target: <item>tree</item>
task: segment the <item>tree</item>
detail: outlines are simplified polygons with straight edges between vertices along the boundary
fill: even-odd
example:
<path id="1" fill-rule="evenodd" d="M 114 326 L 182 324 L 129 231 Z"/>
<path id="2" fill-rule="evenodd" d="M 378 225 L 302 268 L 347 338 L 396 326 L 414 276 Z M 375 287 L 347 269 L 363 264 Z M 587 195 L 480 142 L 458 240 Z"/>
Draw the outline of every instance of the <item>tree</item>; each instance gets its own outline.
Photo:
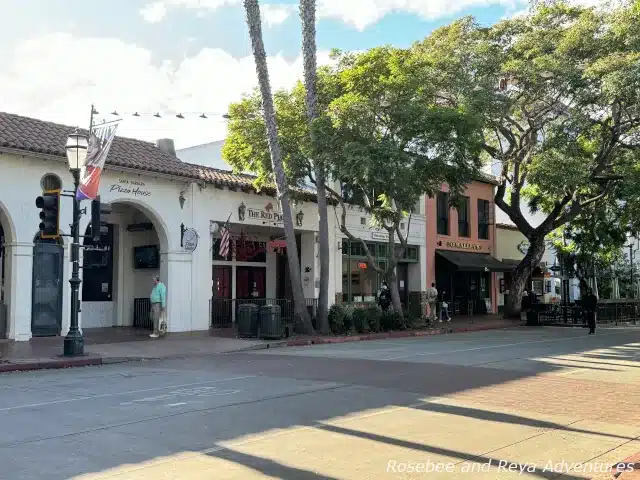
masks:
<path id="1" fill-rule="evenodd" d="M 290 184 L 301 185 L 308 181 L 317 184 L 310 158 L 322 163 L 330 177 L 339 181 L 325 186 L 339 218 L 339 228 L 346 237 L 362 246 L 370 267 L 385 278 L 391 290 L 394 308 L 402 314 L 396 279 L 395 267 L 404 254 L 411 225 L 411 212 L 423 194 L 432 195 L 447 183 L 455 198 L 478 171 L 481 137 L 473 134 L 478 130 L 475 118 L 463 110 L 440 105 L 434 87 L 436 75 L 427 63 L 419 61 L 406 50 L 383 47 L 360 54 L 334 54 L 335 65 L 318 70 L 318 112 L 310 131 L 306 116 L 304 88 L 300 84 L 289 91 L 276 92 L 275 99 L 281 145 Z M 223 151 L 224 158 L 236 168 L 255 172 L 267 182 L 271 175 L 264 141 L 259 134 L 262 128 L 259 102 L 254 92 L 229 108 L 229 135 Z M 378 262 L 363 238 L 359 238 L 350 231 L 346 222 L 348 208 L 359 208 L 370 216 L 371 223 L 387 234 L 387 256 L 384 265 Z"/>
<path id="2" fill-rule="evenodd" d="M 629 232 L 629 224 L 625 221 L 624 206 L 620 202 L 611 197 L 597 205 L 592 204 L 584 208 L 580 215 L 570 222 L 560 227 L 549 235 L 549 239 L 560 257 L 565 268 L 565 274 L 574 274 L 580 282 L 582 291 L 588 289 L 588 279 L 595 277 L 602 285 L 602 274 L 619 265 L 622 258 L 622 249 L 626 242 Z"/>
<path id="3" fill-rule="evenodd" d="M 318 309 L 316 319 L 316 326 L 321 333 L 329 333 L 328 310 L 329 263 L 329 236 L 327 198 L 325 188 L 326 180 L 325 167 L 316 159 L 313 164 L 316 184 L 319 225 L 320 289 L 319 287 Z M 316 19 L 316 0 L 300 0 L 300 15 L 302 22 L 302 46 L 304 62 L 304 77 L 305 81 L 307 118 L 311 125 L 317 117 L 317 76 Z"/>
<path id="4" fill-rule="evenodd" d="M 286 179 L 278 137 L 278 132 L 270 83 L 265 49 L 262 36 L 260 10 L 258 0 L 245 0 L 244 4 L 258 80 L 262 103 L 264 120 L 266 133 L 266 139 L 268 144 L 273 171 L 275 175 L 277 194 L 282 209 L 283 223 L 287 247 L 287 252 L 294 306 L 296 320 L 300 323 L 301 328 L 304 333 L 313 333 L 314 330 L 306 308 L 302 286 L 299 260 L 290 202 L 289 186 Z"/>
<path id="5" fill-rule="evenodd" d="M 514 272 L 505 314 L 519 317 L 520 304 L 526 280 L 544 253 L 545 237 L 553 231 L 577 218 L 586 209 L 610 197 L 623 172 L 638 162 L 640 117 L 640 2 L 600 10 L 573 6 L 561 1 L 540 3 L 533 6 L 529 14 L 503 21 L 489 28 L 481 27 L 468 17 L 439 30 L 414 48 L 419 54 L 432 59 L 441 74 L 443 102 L 473 109 L 482 120 L 485 156 L 500 167 L 501 183 L 496 191 L 495 202 L 529 240 L 530 248 Z M 543 212 L 547 217 L 535 228 L 522 212 L 522 202 L 528 202 L 530 210 Z"/>

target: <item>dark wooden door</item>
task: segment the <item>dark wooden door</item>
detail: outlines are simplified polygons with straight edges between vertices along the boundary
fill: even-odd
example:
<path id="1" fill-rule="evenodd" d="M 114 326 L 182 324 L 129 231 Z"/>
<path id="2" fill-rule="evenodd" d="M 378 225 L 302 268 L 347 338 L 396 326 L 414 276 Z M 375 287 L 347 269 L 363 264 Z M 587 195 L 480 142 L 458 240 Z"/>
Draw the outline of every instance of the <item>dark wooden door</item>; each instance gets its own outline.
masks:
<path id="1" fill-rule="evenodd" d="M 50 243 L 38 240 L 34 245 L 33 254 L 32 295 L 32 336 L 54 336 L 61 334 L 63 294 L 63 273 L 64 251 L 63 246 L 57 243 Z"/>

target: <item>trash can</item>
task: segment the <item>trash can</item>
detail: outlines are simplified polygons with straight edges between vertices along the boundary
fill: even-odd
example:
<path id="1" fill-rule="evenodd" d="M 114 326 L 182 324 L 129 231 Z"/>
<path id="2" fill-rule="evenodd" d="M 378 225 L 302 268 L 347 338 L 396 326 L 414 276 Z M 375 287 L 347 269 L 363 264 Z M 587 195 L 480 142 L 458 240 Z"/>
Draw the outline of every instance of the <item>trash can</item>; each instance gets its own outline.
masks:
<path id="1" fill-rule="evenodd" d="M 260 308 L 260 337 L 264 339 L 279 339 L 283 338 L 283 330 L 280 305 L 265 305 Z"/>
<path id="2" fill-rule="evenodd" d="M 257 305 L 253 304 L 242 304 L 238 306 L 237 315 L 237 331 L 239 337 L 258 337 L 258 319 L 259 309 Z"/>
<path id="3" fill-rule="evenodd" d="M 539 312 L 534 309 L 532 309 L 527 312 L 526 318 L 527 316 L 526 325 L 529 326 L 538 326 L 540 325 L 539 318 Z"/>

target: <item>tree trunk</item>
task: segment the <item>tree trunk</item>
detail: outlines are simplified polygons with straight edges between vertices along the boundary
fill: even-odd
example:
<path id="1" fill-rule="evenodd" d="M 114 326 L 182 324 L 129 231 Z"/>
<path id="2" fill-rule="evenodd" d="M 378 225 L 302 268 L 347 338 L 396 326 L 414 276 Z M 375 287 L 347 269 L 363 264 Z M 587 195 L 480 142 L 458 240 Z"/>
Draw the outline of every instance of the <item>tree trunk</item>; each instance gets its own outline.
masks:
<path id="1" fill-rule="evenodd" d="M 329 237 L 327 199 L 325 188 L 326 179 L 324 166 L 314 162 L 314 169 L 317 191 L 317 202 L 319 221 L 319 237 L 320 283 L 317 314 L 316 315 L 316 326 L 321 333 L 329 333 L 328 310 L 329 264 Z M 302 26 L 302 45 L 304 64 L 304 74 L 306 94 L 306 106 L 310 127 L 317 114 L 316 108 L 317 100 L 317 57 L 316 34 L 316 0 L 300 0 L 300 14 Z"/>
<path id="2" fill-rule="evenodd" d="M 281 204 L 291 282 L 292 293 L 294 304 L 295 317 L 303 333 L 313 334 L 314 330 L 306 307 L 302 285 L 299 258 L 288 189 L 288 183 L 285 175 L 281 152 L 279 144 L 274 105 L 271 91 L 266 54 L 262 36 L 260 10 L 258 0 L 244 0 L 244 4 L 260 90 L 263 104 L 266 132 L 271 156 L 272 166 L 275 177 L 278 199 Z"/>
<path id="3" fill-rule="evenodd" d="M 392 300 L 392 304 L 395 311 L 399 314 L 401 318 L 404 318 L 404 313 L 402 307 L 401 300 L 399 295 L 397 277 L 396 271 L 396 267 L 388 269 L 385 279 L 390 290 Z"/>
<path id="4" fill-rule="evenodd" d="M 526 286 L 526 282 L 533 270 L 539 263 L 545 251 L 544 237 L 536 237 L 528 240 L 530 240 L 530 246 L 525 256 L 513 272 L 510 286 L 508 299 L 505 305 L 504 317 L 519 319 L 521 318 L 521 306 L 523 294 Z"/>

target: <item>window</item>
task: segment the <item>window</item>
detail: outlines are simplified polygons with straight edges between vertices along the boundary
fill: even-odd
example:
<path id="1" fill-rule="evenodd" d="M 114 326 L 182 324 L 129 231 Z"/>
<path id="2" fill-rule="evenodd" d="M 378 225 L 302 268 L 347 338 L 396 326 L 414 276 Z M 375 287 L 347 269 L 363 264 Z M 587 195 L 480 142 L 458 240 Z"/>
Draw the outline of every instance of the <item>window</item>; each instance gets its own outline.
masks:
<path id="1" fill-rule="evenodd" d="M 489 240 L 489 232 L 490 202 L 486 200 L 479 199 L 477 203 L 478 207 L 478 239 Z"/>
<path id="2" fill-rule="evenodd" d="M 342 269 L 343 277 L 343 300 L 347 302 L 375 302 L 377 293 L 381 279 L 379 275 L 372 269 L 366 260 L 343 259 L 343 265 Z M 380 263 L 381 268 L 385 268 L 384 262 Z"/>
<path id="3" fill-rule="evenodd" d="M 412 210 L 411 210 L 413 214 L 420 215 L 422 211 L 422 205 L 423 199 L 421 196 L 416 203 L 412 208 Z"/>
<path id="4" fill-rule="evenodd" d="M 469 217 L 470 205 L 470 201 L 469 197 L 463 197 L 460 204 L 457 209 L 458 211 L 458 235 L 461 237 L 470 237 L 470 226 Z"/>
<path id="5" fill-rule="evenodd" d="M 544 286 L 544 284 L 543 280 L 533 280 L 532 283 L 532 289 L 536 295 L 540 296 L 544 294 L 543 290 Z"/>
<path id="6" fill-rule="evenodd" d="M 450 207 L 449 202 L 449 194 L 446 192 L 438 192 L 436 197 L 437 203 L 437 233 L 440 235 L 449 235 L 449 211 Z"/>
<path id="7" fill-rule="evenodd" d="M 55 190 L 62 189 L 62 183 L 60 179 L 56 174 L 48 173 L 42 177 L 41 182 L 41 187 L 43 191 L 50 190 Z"/>

